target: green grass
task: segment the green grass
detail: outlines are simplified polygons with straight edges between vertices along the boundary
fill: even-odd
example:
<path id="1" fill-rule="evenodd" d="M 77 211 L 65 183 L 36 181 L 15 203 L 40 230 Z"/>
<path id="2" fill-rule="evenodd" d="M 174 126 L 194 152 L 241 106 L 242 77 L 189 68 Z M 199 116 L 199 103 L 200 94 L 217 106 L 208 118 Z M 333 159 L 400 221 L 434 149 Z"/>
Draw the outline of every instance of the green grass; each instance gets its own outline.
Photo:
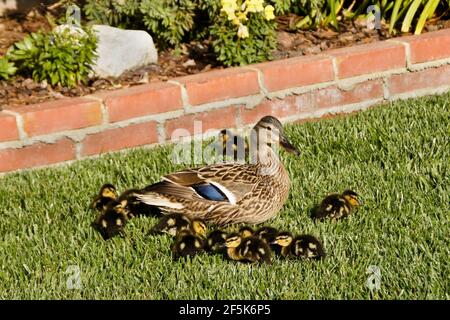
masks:
<path id="1" fill-rule="evenodd" d="M 182 167 L 171 164 L 171 147 L 136 150 L 78 162 L 67 166 L 10 174 L 0 178 L 0 298 L 26 299 L 30 298 L 169 299 L 329 299 L 450 299 L 449 229 L 450 211 L 450 94 L 397 102 L 346 117 L 287 126 L 287 134 L 303 153 L 299 158 L 282 154 L 293 182 L 291 195 L 282 211 L 269 224 L 298 233 L 311 233 L 323 239 L 328 255 L 325 260 L 318 262 L 287 261 L 277 258 L 271 266 L 252 266 L 226 261 L 218 256 L 202 255 L 187 261 L 172 262 L 170 251 L 171 238 L 167 236 L 151 237 L 148 232 L 157 219 L 153 217 L 135 218 L 127 225 L 125 238 L 117 237 L 105 242 L 90 225 L 96 214 L 88 209 L 91 198 L 103 182 L 112 182 L 121 189 L 144 186 L 158 180 L 160 176 Z M 349 186 L 361 194 L 365 204 L 354 216 L 337 223 L 312 221 L 309 216 L 309 209 L 329 192 L 341 191 Z M 82 290 L 69 290 L 66 285 L 68 276 L 65 272 L 69 265 L 78 265 L 81 271 Z M 365 286 L 369 265 L 377 265 L 381 271 L 381 288 L 373 293 Z"/>

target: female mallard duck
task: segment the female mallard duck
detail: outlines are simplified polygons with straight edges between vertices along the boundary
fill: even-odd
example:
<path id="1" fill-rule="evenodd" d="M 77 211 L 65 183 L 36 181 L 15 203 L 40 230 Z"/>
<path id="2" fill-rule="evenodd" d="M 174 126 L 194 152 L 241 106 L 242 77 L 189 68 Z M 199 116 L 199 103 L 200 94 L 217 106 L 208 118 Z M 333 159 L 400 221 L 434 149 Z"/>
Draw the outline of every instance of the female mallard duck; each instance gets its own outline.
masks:
<path id="1" fill-rule="evenodd" d="M 178 233 L 175 241 L 172 246 L 172 250 L 173 258 L 176 260 L 182 257 L 193 256 L 200 253 L 204 250 L 203 248 L 204 244 L 202 238 L 188 230 L 184 230 Z"/>
<path id="2" fill-rule="evenodd" d="M 275 238 L 272 244 L 281 247 L 279 251 L 283 257 L 299 257 L 301 258 L 318 260 L 324 258 L 326 254 L 325 253 L 322 243 L 318 239 L 311 235 L 302 235 L 295 237 L 289 232 L 280 232 Z"/>
<path id="3" fill-rule="evenodd" d="M 228 236 L 225 243 L 227 256 L 232 260 L 252 263 L 256 262 L 260 262 L 271 263 L 272 252 L 270 248 L 267 243 L 259 238 L 252 236 L 244 238 L 239 234 L 235 233 Z"/>
<path id="4" fill-rule="evenodd" d="M 114 185 L 108 183 L 103 185 L 100 189 L 99 193 L 94 199 L 91 204 L 91 208 L 100 211 L 105 211 L 107 207 L 108 203 L 109 203 L 114 200 L 116 200 L 118 196 L 117 191 Z"/>
<path id="5" fill-rule="evenodd" d="M 330 218 L 334 221 L 343 218 L 347 217 L 350 213 L 358 208 L 362 204 L 357 193 L 351 190 L 346 190 L 341 194 L 331 194 L 324 198 L 321 203 L 315 211 L 314 217 L 317 219 Z"/>
<path id="6" fill-rule="evenodd" d="M 152 233 L 166 233 L 172 236 L 176 236 L 179 232 L 184 231 L 188 231 L 193 233 L 202 237 L 206 237 L 206 232 L 207 228 L 204 222 L 199 219 L 191 219 L 186 216 L 182 214 L 177 213 L 173 213 L 162 216 L 159 221 L 152 229 Z"/>
<path id="7" fill-rule="evenodd" d="M 265 116 L 255 126 L 252 133 L 252 149 L 252 163 L 224 163 L 211 165 L 194 169 L 189 169 L 163 176 L 162 181 L 142 189 L 138 198 L 144 203 L 158 207 L 164 213 L 176 212 L 184 214 L 192 218 L 198 218 L 219 225 L 223 225 L 231 223 L 244 223 L 259 224 L 275 216 L 284 204 L 288 196 L 290 187 L 290 179 L 283 165 L 271 145 L 278 144 L 284 147 L 288 151 L 298 155 L 299 151 L 290 143 L 285 135 L 280 121 L 271 116 Z"/>

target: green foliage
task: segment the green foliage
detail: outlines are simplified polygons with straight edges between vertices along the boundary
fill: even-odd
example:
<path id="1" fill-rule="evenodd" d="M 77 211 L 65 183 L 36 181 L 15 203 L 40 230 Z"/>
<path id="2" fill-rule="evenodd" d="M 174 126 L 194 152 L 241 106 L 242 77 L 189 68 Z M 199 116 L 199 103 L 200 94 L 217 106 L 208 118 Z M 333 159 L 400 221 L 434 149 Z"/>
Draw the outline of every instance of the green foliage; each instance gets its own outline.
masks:
<path id="1" fill-rule="evenodd" d="M 11 61 L 10 63 L 6 57 L 0 57 L 0 79 L 2 79 L 7 80 L 16 73 L 17 69 Z"/>
<path id="2" fill-rule="evenodd" d="M 188 0 L 181 0 L 177 1 L 169 0 L 143 0 L 140 6 L 140 10 L 143 16 L 144 23 L 152 35 L 155 35 L 157 43 L 161 46 L 169 44 L 170 45 L 176 45 L 180 44 L 185 36 L 194 26 L 194 20 L 195 10 L 197 7 L 194 1 Z"/>
<path id="3" fill-rule="evenodd" d="M 84 6 L 84 11 L 88 20 L 98 24 L 108 24 L 116 27 L 129 28 L 146 28 L 150 33 L 159 47 L 176 46 L 180 44 L 186 36 L 194 27 L 194 19 L 198 5 L 197 1 L 187 0 L 171 1 L 173 0 L 130 0 L 126 1 L 114 0 L 87 0 Z"/>
<path id="4" fill-rule="evenodd" d="M 16 64 L 20 73 L 26 76 L 31 76 L 36 82 L 47 81 L 52 85 L 59 85 L 71 87 L 86 81 L 88 74 L 92 71 L 91 66 L 96 58 L 95 52 L 97 40 L 92 31 L 88 29 L 83 34 L 66 29 L 60 32 L 56 32 L 42 33 L 44 32 L 33 33 L 27 36 L 21 41 L 16 43 L 8 49 L 7 57 Z"/>
<path id="5" fill-rule="evenodd" d="M 243 65 L 260 62 L 272 59 L 272 52 L 276 47 L 276 39 L 275 24 L 274 20 L 268 21 L 261 14 L 251 14 L 246 24 L 249 34 L 248 38 L 240 38 L 237 34 L 237 27 L 224 17 L 220 17 L 211 29 L 211 36 L 213 39 L 213 49 L 217 56 L 217 60 L 227 66 L 236 65 Z"/>

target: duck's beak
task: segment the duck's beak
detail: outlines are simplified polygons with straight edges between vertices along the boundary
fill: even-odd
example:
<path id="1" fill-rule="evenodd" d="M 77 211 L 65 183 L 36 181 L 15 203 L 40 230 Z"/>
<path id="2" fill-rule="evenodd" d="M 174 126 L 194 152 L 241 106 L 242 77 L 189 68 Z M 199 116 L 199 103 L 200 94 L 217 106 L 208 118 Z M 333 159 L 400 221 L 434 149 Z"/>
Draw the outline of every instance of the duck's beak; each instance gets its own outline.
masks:
<path id="1" fill-rule="evenodd" d="M 300 152 L 295 146 L 294 147 L 283 133 L 281 136 L 280 134 L 280 144 L 287 152 L 295 154 L 297 156 L 301 155 L 300 154 Z"/>

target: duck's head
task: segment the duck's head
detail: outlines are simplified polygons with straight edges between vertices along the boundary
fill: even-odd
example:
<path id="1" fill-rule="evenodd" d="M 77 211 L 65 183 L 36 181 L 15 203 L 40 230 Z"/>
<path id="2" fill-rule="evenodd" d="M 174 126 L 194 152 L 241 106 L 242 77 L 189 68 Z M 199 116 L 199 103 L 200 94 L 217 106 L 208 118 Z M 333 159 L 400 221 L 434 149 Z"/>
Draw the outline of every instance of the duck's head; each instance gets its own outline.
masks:
<path id="1" fill-rule="evenodd" d="M 100 190 L 100 194 L 102 197 L 115 199 L 117 196 L 117 191 L 114 185 L 107 183 L 102 186 Z"/>
<path id="2" fill-rule="evenodd" d="M 266 144 L 270 146 L 275 145 L 281 145 L 286 151 L 294 154 L 298 156 L 300 153 L 298 149 L 294 146 L 290 142 L 284 132 L 283 126 L 280 121 L 276 118 L 272 116 L 265 116 L 255 125 L 252 131 L 252 143 L 257 143 L 259 149 L 261 144 Z"/>
<path id="3" fill-rule="evenodd" d="M 243 238 L 249 237 L 253 235 L 254 234 L 254 230 L 250 227 L 248 226 L 244 226 L 239 229 L 239 233 L 242 237 Z"/>
<path id="4" fill-rule="evenodd" d="M 344 198 L 351 206 L 356 208 L 362 205 L 362 201 L 359 199 L 359 195 L 355 192 L 351 190 L 345 190 L 342 194 L 342 195 Z"/>
<path id="5" fill-rule="evenodd" d="M 290 245 L 292 243 L 293 239 L 293 237 L 291 233 L 289 232 L 280 232 L 271 243 L 282 247 L 286 247 Z"/>
<path id="6" fill-rule="evenodd" d="M 207 232 L 207 227 L 205 223 L 205 222 L 199 219 L 194 219 L 192 222 L 192 228 L 195 234 L 203 238 L 206 238 Z"/>
<path id="7" fill-rule="evenodd" d="M 103 238 L 106 240 L 120 233 L 123 229 L 128 220 L 127 216 L 127 212 L 125 208 L 126 204 L 124 201 L 120 202 L 114 201 L 109 204 L 107 209 L 104 213 L 100 214 L 94 222 L 93 227 L 98 231 L 99 231 Z"/>
<path id="8" fill-rule="evenodd" d="M 241 244 L 242 238 L 239 234 L 235 233 L 233 233 L 229 235 L 225 241 L 225 247 L 228 248 L 235 248 L 239 246 Z"/>

